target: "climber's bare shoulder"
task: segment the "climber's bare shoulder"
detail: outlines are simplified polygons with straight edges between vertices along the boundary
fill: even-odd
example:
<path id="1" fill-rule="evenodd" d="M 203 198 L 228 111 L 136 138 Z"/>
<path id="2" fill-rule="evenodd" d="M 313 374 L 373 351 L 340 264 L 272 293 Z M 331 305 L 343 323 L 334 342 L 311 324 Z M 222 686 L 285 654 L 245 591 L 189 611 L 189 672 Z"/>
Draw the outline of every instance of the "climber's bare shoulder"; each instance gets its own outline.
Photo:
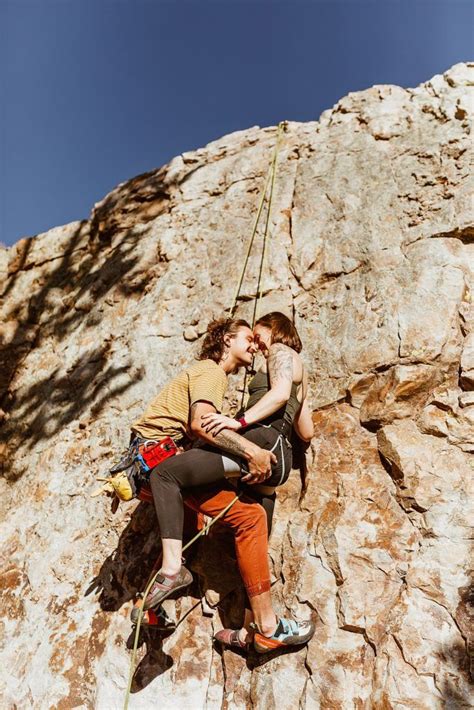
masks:
<path id="1" fill-rule="evenodd" d="M 303 365 L 300 357 L 298 353 L 290 347 L 282 343 L 275 343 L 270 346 L 266 369 L 267 369 L 272 383 L 281 380 L 287 380 L 295 384 L 301 384 L 303 377 Z"/>

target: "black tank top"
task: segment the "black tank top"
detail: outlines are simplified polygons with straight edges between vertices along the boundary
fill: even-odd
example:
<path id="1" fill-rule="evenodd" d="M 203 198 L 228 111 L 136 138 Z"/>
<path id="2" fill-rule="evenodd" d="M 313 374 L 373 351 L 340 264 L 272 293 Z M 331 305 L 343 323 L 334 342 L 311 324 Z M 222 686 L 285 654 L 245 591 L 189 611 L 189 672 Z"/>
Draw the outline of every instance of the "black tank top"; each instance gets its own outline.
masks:
<path id="1" fill-rule="evenodd" d="M 264 424 L 273 426 L 286 436 L 290 435 L 294 419 L 301 405 L 297 398 L 297 391 L 300 384 L 292 383 L 290 396 L 286 404 L 275 412 L 257 423 Z M 255 404 L 269 391 L 270 387 L 268 373 L 258 371 L 250 381 L 248 386 L 249 396 L 246 409 L 250 409 Z"/>

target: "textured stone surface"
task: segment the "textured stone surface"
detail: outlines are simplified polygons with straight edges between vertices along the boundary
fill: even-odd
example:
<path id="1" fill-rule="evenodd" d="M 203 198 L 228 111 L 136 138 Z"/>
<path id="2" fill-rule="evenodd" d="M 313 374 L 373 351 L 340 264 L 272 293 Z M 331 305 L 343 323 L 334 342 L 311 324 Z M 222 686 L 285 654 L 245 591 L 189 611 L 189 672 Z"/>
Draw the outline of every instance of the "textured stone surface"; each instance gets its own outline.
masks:
<path id="1" fill-rule="evenodd" d="M 279 494 L 271 550 L 275 602 L 279 611 L 316 619 L 317 633 L 308 648 L 267 660 L 213 650 L 210 636 L 223 624 L 239 625 L 243 599 L 230 540 L 218 530 L 201 544 L 192 562 L 196 577 L 190 595 L 166 603 L 168 612 L 183 620 L 175 633 L 164 639 L 148 631 L 140 650 L 131 708 L 365 708 L 470 708 L 469 651 L 472 647 L 472 574 L 469 569 L 474 435 L 473 261 L 474 241 L 470 169 L 473 67 L 461 64 L 415 89 L 381 85 L 345 97 L 313 123 L 288 123 L 280 154 L 262 311 L 276 307 L 294 315 L 304 343 L 316 429 L 316 438 Z M 53 230 L 0 251 L 1 300 L 0 413 L 2 424 L 1 648 L 0 655 L 2 708 L 121 708 L 128 675 L 131 598 L 141 588 L 159 549 L 153 508 L 129 503 L 112 516 L 107 501 L 89 498 L 95 479 L 127 439 L 128 426 L 152 395 L 193 356 L 209 319 L 230 305 L 274 144 L 276 129 L 253 127 L 176 158 L 167 166 L 120 185 L 93 208 L 90 219 Z M 238 314 L 250 317 L 258 267 L 258 250 L 251 257 Z M 235 403 L 238 378 L 229 392 L 229 407 Z"/>

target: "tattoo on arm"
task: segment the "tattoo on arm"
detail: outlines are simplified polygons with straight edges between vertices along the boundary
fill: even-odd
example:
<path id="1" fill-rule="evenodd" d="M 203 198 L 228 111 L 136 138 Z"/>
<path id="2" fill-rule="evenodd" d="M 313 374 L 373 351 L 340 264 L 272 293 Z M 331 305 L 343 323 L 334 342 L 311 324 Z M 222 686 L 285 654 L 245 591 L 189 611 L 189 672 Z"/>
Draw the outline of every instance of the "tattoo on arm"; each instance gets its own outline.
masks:
<path id="1" fill-rule="evenodd" d="M 237 433 L 230 430 L 223 430 L 217 434 L 214 439 L 216 446 L 224 450 L 237 455 L 241 457 L 245 457 L 245 439 Z"/>
<path id="2" fill-rule="evenodd" d="M 233 431 L 224 429 L 215 436 L 212 436 L 209 442 L 216 446 L 216 447 L 245 458 L 245 450 L 246 439 Z M 191 420 L 194 418 L 199 401 L 191 405 L 191 412 L 190 416 Z"/>
<path id="3" fill-rule="evenodd" d="M 289 347 L 280 343 L 276 343 L 271 346 L 268 358 L 267 365 L 271 384 L 275 384 L 278 380 L 287 380 L 291 384 L 293 381 L 293 356 Z"/>

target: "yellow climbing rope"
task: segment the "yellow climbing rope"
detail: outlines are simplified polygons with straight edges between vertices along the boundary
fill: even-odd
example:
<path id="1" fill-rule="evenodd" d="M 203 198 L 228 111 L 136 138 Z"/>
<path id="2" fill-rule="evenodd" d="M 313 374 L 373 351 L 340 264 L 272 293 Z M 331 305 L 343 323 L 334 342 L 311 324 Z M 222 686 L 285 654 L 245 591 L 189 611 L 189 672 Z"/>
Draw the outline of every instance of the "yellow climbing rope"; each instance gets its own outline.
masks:
<path id="1" fill-rule="evenodd" d="M 276 175 L 277 161 L 282 133 L 287 130 L 287 121 L 281 121 L 278 126 L 276 140 L 271 162 L 266 179 L 248 246 L 242 270 L 240 275 L 230 311 L 230 317 L 234 316 L 237 304 L 252 248 L 255 238 L 266 197 L 269 183 L 270 189 L 268 200 L 268 206 L 263 237 L 263 245 L 258 277 L 255 303 L 251 325 L 254 326 L 257 312 L 257 305 L 262 295 L 261 283 L 266 252 L 267 239 L 269 228 L 275 181 Z"/>
<path id="2" fill-rule="evenodd" d="M 287 128 L 287 121 L 281 121 L 278 126 L 277 135 L 273 154 L 262 194 L 243 266 L 235 293 L 230 313 L 230 318 L 234 315 L 252 248 L 265 201 L 269 184 L 270 187 L 265 225 L 263 236 L 263 246 L 259 269 L 255 301 L 251 325 L 255 325 L 258 304 L 262 296 L 262 278 L 266 253 L 267 239 L 269 228 L 276 173 L 277 160 L 282 132 Z M 135 630 L 133 647 L 131 657 L 129 675 L 124 704 L 124 710 L 128 710 L 131 688 L 135 671 L 135 663 L 140 630 L 144 612 L 143 603 L 139 608 L 139 612 Z M 183 547 L 182 551 L 185 552 L 190 546 L 210 529 L 235 503 L 241 497 L 238 493 L 233 500 Z M 158 570 L 150 579 L 143 593 L 143 599 L 145 600 L 159 573 Z M 243 387 L 242 405 L 244 399 L 247 376 L 246 372 Z"/>
<path id="3" fill-rule="evenodd" d="M 251 323 L 251 327 L 253 328 L 257 319 L 257 308 L 262 296 L 263 289 L 262 284 L 262 278 L 266 254 L 267 243 L 273 198 L 274 188 L 277 170 L 277 161 L 282 133 L 287 130 L 287 121 L 281 121 L 278 126 L 277 135 L 272 159 L 268 171 L 266 180 L 249 243 L 243 267 L 239 279 L 230 314 L 232 318 L 237 307 L 237 303 L 251 251 L 264 205 L 269 183 L 270 187 L 265 225 L 263 236 L 263 244 L 257 283 L 256 295 Z M 246 369 L 242 386 L 242 394 L 240 408 L 243 410 L 248 374 Z M 250 369 L 253 369 L 254 359 L 253 357 Z"/>

